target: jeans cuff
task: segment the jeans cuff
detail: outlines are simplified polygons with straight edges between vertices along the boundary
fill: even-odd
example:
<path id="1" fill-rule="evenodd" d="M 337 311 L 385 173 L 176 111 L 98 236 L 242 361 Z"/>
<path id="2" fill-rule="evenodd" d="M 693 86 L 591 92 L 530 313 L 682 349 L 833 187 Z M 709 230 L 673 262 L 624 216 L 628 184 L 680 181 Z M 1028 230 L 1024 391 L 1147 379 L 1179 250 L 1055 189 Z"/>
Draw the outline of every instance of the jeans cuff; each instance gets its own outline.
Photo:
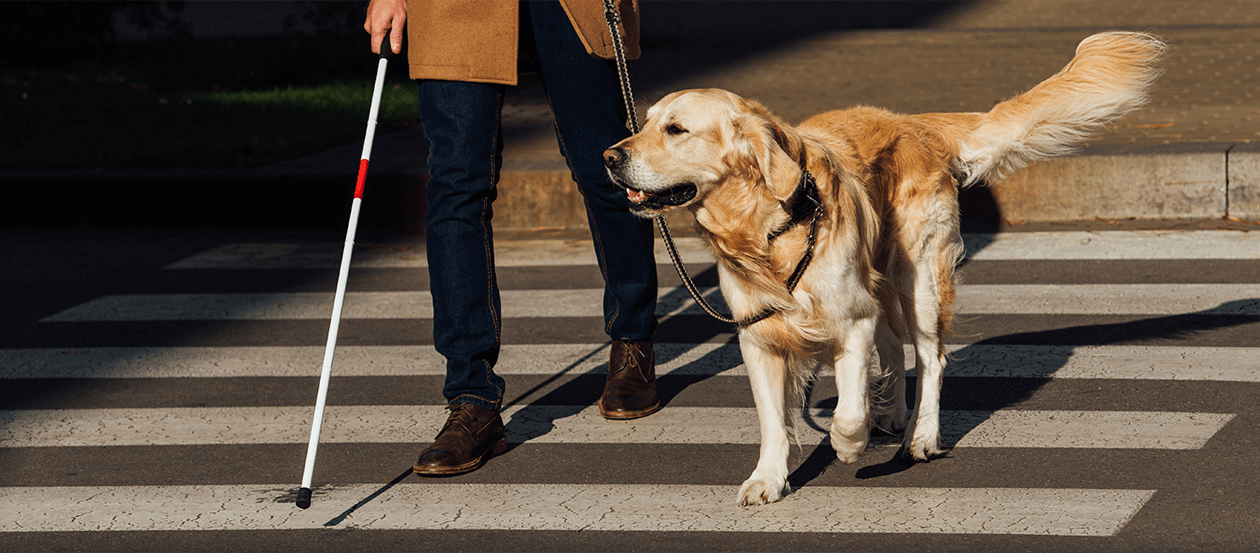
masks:
<path id="1" fill-rule="evenodd" d="M 489 401 L 479 397 L 470 395 L 461 395 L 451 400 L 449 405 L 453 405 L 465 403 L 475 405 L 482 408 L 498 412 L 500 409 L 499 403 L 494 401 Z"/>

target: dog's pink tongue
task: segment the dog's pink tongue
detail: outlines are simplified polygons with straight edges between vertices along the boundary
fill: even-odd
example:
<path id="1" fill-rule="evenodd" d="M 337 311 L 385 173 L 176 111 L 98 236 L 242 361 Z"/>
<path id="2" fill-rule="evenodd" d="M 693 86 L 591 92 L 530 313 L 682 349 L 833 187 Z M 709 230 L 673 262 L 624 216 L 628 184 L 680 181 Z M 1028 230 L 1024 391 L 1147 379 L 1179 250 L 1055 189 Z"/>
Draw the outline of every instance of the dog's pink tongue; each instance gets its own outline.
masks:
<path id="1" fill-rule="evenodd" d="M 634 190 L 628 190 L 627 192 L 628 198 L 631 202 L 640 203 L 644 201 L 647 197 L 647 195 L 640 191 Z"/>

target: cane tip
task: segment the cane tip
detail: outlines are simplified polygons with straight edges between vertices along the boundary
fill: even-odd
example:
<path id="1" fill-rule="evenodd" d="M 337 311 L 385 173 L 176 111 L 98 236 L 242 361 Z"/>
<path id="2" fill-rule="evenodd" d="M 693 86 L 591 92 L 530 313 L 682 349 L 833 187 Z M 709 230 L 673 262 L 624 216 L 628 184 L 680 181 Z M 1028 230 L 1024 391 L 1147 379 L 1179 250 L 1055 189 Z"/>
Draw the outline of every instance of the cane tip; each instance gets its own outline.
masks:
<path id="1" fill-rule="evenodd" d="M 296 502 L 297 507 L 304 509 L 310 508 L 312 495 L 312 489 L 305 487 L 299 489 Z"/>

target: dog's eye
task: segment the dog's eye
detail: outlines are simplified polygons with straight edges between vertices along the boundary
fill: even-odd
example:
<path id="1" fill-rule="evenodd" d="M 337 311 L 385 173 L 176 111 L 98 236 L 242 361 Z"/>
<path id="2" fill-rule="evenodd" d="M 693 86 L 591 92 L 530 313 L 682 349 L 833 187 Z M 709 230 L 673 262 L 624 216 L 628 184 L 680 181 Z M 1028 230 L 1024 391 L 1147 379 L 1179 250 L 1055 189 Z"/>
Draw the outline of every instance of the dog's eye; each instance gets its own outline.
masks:
<path id="1" fill-rule="evenodd" d="M 688 131 L 675 123 L 672 123 L 667 126 L 665 130 L 667 134 L 676 136 L 687 133 Z"/>

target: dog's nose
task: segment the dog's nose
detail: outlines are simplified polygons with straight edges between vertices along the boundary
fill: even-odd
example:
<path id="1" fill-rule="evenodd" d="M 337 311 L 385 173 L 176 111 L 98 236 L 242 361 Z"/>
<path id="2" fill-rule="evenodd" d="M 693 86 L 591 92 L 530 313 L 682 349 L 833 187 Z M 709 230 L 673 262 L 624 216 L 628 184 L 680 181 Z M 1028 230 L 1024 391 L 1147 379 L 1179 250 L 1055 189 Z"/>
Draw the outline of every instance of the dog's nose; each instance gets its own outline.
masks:
<path id="1" fill-rule="evenodd" d="M 603 155 L 606 167 L 610 168 L 614 168 L 624 163 L 627 156 L 625 151 L 620 148 L 610 148 L 603 153 Z"/>

